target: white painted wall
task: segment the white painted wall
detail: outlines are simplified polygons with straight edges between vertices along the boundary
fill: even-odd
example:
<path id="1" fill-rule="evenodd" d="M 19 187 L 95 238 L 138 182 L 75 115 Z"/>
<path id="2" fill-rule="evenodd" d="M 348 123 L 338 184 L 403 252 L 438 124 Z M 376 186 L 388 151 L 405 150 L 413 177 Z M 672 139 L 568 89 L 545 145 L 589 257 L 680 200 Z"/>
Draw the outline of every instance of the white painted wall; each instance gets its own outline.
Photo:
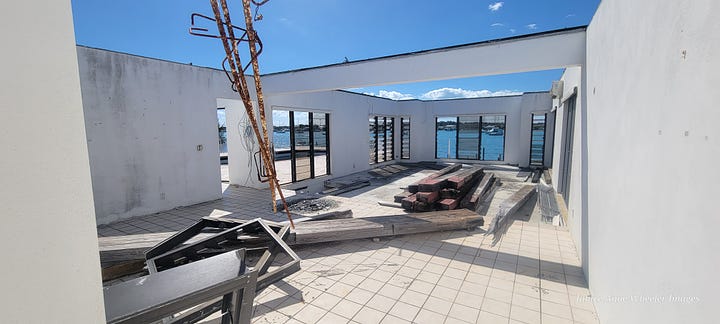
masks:
<path id="1" fill-rule="evenodd" d="M 341 91 L 320 92 L 299 94 L 269 95 L 266 102 L 274 109 L 326 112 L 330 114 L 331 154 L 331 175 L 337 177 L 365 170 L 375 166 L 368 165 L 368 117 L 374 115 L 396 117 L 395 140 L 396 161 L 400 161 L 400 138 L 399 117 L 404 116 L 409 117 L 411 122 L 411 139 L 410 160 L 403 160 L 413 162 L 435 160 L 435 116 L 446 116 L 492 114 L 506 115 L 507 128 L 505 161 L 500 163 L 527 166 L 529 162 L 529 150 L 531 113 L 536 112 L 548 112 L 551 108 L 551 99 L 549 93 L 530 93 L 517 96 L 433 101 L 421 101 L 417 100 L 397 101 Z M 547 145 L 551 150 L 552 142 L 552 124 Z M 461 162 L 481 162 L 463 160 Z"/>
<path id="2" fill-rule="evenodd" d="M 564 131 L 568 104 L 567 99 L 576 94 L 573 140 L 573 152 L 568 194 L 568 201 L 565 202 L 568 210 L 567 221 L 578 253 L 584 265 L 584 269 L 587 275 L 587 215 L 583 211 L 585 199 L 583 196 L 583 188 L 588 189 L 582 180 L 583 168 L 583 156 L 586 152 L 583 148 L 583 122 L 582 118 L 585 111 L 584 104 L 585 99 L 582 78 L 582 68 L 578 67 L 566 68 L 561 79 L 563 83 L 563 91 L 561 96 L 553 101 L 557 107 L 556 114 L 557 118 L 555 124 L 554 144 L 555 152 L 553 157 L 552 180 L 556 189 L 560 189 L 561 183 L 561 171 L 563 167 L 563 145 L 566 135 Z M 609 125 L 607 129 L 613 129 Z"/>
<path id="3" fill-rule="evenodd" d="M 720 2 L 712 0 L 682 1 L 641 1 L 604 0 L 600 6 L 587 32 L 587 162 L 584 166 L 587 170 L 588 264 L 590 289 L 595 297 L 622 296 L 666 297 L 663 303 L 641 302 L 597 302 L 596 306 L 603 323 L 717 323 L 717 307 L 720 303 L 720 283 L 718 279 L 720 242 L 717 199 L 720 194 L 717 166 L 720 153 L 719 103 L 720 65 L 718 61 L 720 26 Z M 687 303 L 668 301 L 669 296 L 695 297 L 698 301 Z"/>
<path id="4" fill-rule="evenodd" d="M 101 323 L 105 321 L 91 182 L 72 21 L 70 1 L 8 1 L 0 3 L 0 11 L 13 14 L 4 15 L 0 35 L 4 48 L 0 55 L 4 64 L 0 79 L 0 194 L 0 243 L 3 247 L 0 277 L 0 301 L 3 323 Z"/>
<path id="5" fill-rule="evenodd" d="M 330 152 L 331 174 L 335 177 L 349 174 L 369 169 L 368 132 L 368 116 L 373 115 L 400 116 L 396 108 L 396 102 L 392 100 L 351 93 L 342 91 L 328 91 L 312 93 L 289 95 L 270 95 L 266 97 L 266 104 L 274 109 L 285 110 L 313 111 L 330 113 Z M 396 146 L 396 155 L 399 160 L 399 146 Z M 398 127 L 396 133 L 399 139 Z M 400 120 L 396 119 L 396 125 Z"/>
<path id="6" fill-rule="evenodd" d="M 239 99 L 233 99 L 217 98 L 218 107 L 226 107 L 227 142 L 228 148 L 228 170 L 230 183 L 242 186 L 260 189 L 268 187 L 269 183 L 262 183 L 258 178 L 258 173 L 256 164 L 254 154 L 259 151 L 259 145 L 247 115 L 243 102 Z M 268 136 L 272 140 L 272 110 L 266 107 L 266 118 L 268 126 Z M 256 116 L 259 128 L 260 118 Z M 261 158 L 258 154 L 258 163 Z M 256 106 L 256 101 L 252 103 Z"/>
<path id="7" fill-rule="evenodd" d="M 230 90 L 227 79 L 222 71 L 78 46 L 77 48 L 96 211 L 98 223 L 107 223 L 132 216 L 143 215 L 220 198 L 221 194 L 216 110 L 218 97 L 235 98 L 236 94 Z"/>
<path id="8" fill-rule="evenodd" d="M 478 43 L 414 53 L 308 69 L 276 73 L 262 76 L 265 94 L 293 93 L 355 88 L 388 84 L 395 84 L 469 77 L 553 69 L 582 65 L 584 60 L 585 34 L 584 28 L 573 29 Z"/>

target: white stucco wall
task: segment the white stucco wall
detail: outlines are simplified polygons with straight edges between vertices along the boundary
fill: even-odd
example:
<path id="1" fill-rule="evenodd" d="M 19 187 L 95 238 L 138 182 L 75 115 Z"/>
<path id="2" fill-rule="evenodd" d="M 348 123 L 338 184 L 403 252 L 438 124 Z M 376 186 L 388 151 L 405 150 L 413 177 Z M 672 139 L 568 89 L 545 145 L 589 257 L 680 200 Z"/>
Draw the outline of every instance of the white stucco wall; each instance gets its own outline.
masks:
<path id="1" fill-rule="evenodd" d="M 258 168 L 254 154 L 259 151 L 259 145 L 244 106 L 243 101 L 239 99 L 217 98 L 217 105 L 226 109 L 227 140 L 228 154 L 228 166 L 229 180 L 231 184 L 261 189 L 267 188 L 269 184 L 261 182 L 258 178 Z M 268 135 L 272 140 L 272 110 L 267 106 L 265 107 Z M 259 130 L 262 131 L 260 123 L 260 117 L 256 114 Z M 261 156 L 257 155 L 257 161 L 261 161 Z M 256 108 L 257 102 L 253 100 L 253 104 Z"/>
<path id="2" fill-rule="evenodd" d="M 569 66 L 580 66 L 584 60 L 585 34 L 584 28 L 574 28 L 567 30 L 563 30 L 478 43 L 381 58 L 308 69 L 276 73 L 263 76 L 264 88 L 267 94 L 312 92 L 365 87 L 369 86 L 461 78 L 563 68 Z"/>
<path id="3" fill-rule="evenodd" d="M 411 137 L 410 160 L 401 160 L 413 162 L 435 160 L 435 116 L 480 115 L 506 115 L 507 126 L 504 164 L 518 164 L 526 167 L 529 162 L 530 122 L 532 113 L 549 112 L 551 108 L 551 99 L 549 93 L 530 93 L 517 96 L 433 101 L 421 101 L 417 100 L 397 101 L 340 91 L 321 92 L 298 94 L 272 95 L 267 97 L 267 103 L 275 109 L 325 112 L 330 114 L 331 154 L 331 168 L 332 176 L 337 177 L 369 169 L 367 147 L 369 138 L 367 121 L 369 116 L 375 115 L 396 117 L 395 140 L 396 161 L 400 161 L 400 138 L 399 117 L 404 116 L 409 117 L 411 122 Z M 552 124 L 550 126 L 547 144 L 549 151 L 552 145 Z M 473 160 L 458 160 L 462 162 L 482 162 Z M 498 163 L 488 161 L 484 163 Z"/>
<path id="4" fill-rule="evenodd" d="M 77 48 L 96 211 L 98 223 L 106 223 L 133 216 L 142 215 L 215 199 L 221 198 L 216 108 L 218 96 L 232 98 L 238 95 L 231 91 L 226 77 L 222 71 L 78 46 Z"/>
<path id="5" fill-rule="evenodd" d="M 0 11 L 5 13 L 0 34 L 4 49 L 0 54 L 4 64 L 0 79 L 0 219 L 0 243 L 3 247 L 0 277 L 0 306 L 3 323 L 101 323 L 105 321 L 91 183 L 70 1 L 7 1 L 0 3 Z"/>
<path id="6" fill-rule="evenodd" d="M 331 173 L 333 177 L 345 175 L 369 169 L 368 142 L 369 138 L 368 131 L 368 119 L 370 115 L 400 116 L 396 107 L 396 101 L 341 91 L 326 91 L 313 93 L 289 95 L 273 95 L 267 96 L 266 104 L 275 109 L 283 110 L 316 111 L 330 114 L 330 153 Z M 396 155 L 399 160 L 399 139 L 396 144 Z M 400 139 L 397 126 L 395 132 Z M 400 120 L 396 119 L 396 126 Z"/>
<path id="7" fill-rule="evenodd" d="M 588 189 L 582 179 L 583 167 L 584 144 L 582 140 L 583 136 L 582 117 L 584 113 L 584 89 L 582 81 L 582 67 L 572 67 L 566 69 L 561 78 L 563 85 L 562 95 L 553 102 L 557 106 L 556 115 L 554 140 L 554 150 L 552 174 L 552 181 L 556 189 L 561 189 L 561 174 L 563 167 L 563 147 L 566 123 L 568 99 L 575 94 L 575 107 L 572 158 L 570 169 L 571 176 L 568 189 L 566 205 L 568 211 L 567 220 L 578 254 L 584 264 L 584 269 L 587 274 L 587 226 L 586 215 L 583 211 L 585 199 L 583 195 L 583 188 Z"/>
<path id="8" fill-rule="evenodd" d="M 588 162 L 587 167 L 589 241 L 588 266 L 590 290 L 595 297 L 622 296 L 665 297 L 664 302 L 595 302 L 601 321 L 607 323 L 717 323 L 717 307 L 720 303 L 720 282 L 718 278 L 720 242 L 717 198 L 720 194 L 717 162 L 720 157 L 720 110 L 717 106 L 720 101 L 720 64 L 717 59 L 720 52 L 720 21 L 716 18 L 720 10 L 720 2 L 709 0 L 687 1 L 603 0 L 587 32 L 587 140 Z M 686 303 L 669 300 L 671 296 L 698 298 Z"/>

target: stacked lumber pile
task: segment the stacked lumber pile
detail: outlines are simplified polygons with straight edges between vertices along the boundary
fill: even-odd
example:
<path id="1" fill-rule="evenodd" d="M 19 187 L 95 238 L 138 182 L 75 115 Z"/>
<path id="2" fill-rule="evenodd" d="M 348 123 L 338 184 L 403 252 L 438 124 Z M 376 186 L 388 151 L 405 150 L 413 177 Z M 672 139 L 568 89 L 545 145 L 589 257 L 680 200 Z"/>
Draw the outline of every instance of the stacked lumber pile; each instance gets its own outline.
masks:
<path id="1" fill-rule="evenodd" d="M 470 194 L 466 195 L 462 202 L 462 207 L 467 208 L 476 212 L 481 209 L 482 205 L 487 201 L 487 197 L 490 195 L 492 187 L 498 180 L 494 175 L 490 173 L 485 173 L 479 182 L 478 180 L 470 191 Z"/>
<path id="2" fill-rule="evenodd" d="M 436 210 L 452 210 L 462 206 L 463 200 L 474 187 L 479 180 L 484 175 L 482 167 L 473 167 L 462 169 L 462 164 L 455 164 L 441 170 L 414 184 L 410 185 L 406 191 L 400 194 L 395 196 L 395 201 L 400 203 L 405 210 L 419 212 L 424 212 Z"/>

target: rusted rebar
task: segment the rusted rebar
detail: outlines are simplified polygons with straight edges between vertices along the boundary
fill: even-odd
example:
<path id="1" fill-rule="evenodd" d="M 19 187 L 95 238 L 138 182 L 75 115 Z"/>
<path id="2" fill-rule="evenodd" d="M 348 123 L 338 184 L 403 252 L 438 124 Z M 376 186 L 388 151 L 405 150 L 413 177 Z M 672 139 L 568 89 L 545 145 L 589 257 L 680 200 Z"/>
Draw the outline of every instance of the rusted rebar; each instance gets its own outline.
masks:
<path id="1" fill-rule="evenodd" d="M 238 65 L 242 67 L 238 49 L 238 44 L 243 37 L 239 40 L 235 37 L 229 11 L 226 0 L 221 0 L 220 2 L 225 20 L 223 21 L 218 4 L 218 0 L 210 0 L 218 29 L 219 35 L 226 53 L 226 59 L 232 75 L 235 86 L 242 100 L 251 125 L 258 141 L 262 160 L 265 161 L 265 168 L 270 179 L 270 187 L 272 195 L 273 204 L 273 211 L 277 211 L 275 201 L 275 191 L 276 187 L 279 194 L 292 229 L 295 227 L 285 199 L 279 184 L 269 149 L 266 124 L 264 112 L 264 100 L 263 103 L 263 108 L 260 112 L 261 116 L 261 121 L 264 133 L 260 132 L 248 88 L 247 81 L 244 77 L 243 70 L 238 69 Z M 256 93 L 260 101 L 262 97 L 262 88 L 258 86 L 259 78 L 257 59 L 257 51 L 251 49 L 251 61 L 256 79 Z M 254 31 L 252 31 L 253 39 L 257 39 Z M 251 48 L 255 49 L 255 42 L 252 42 Z M 246 31 L 249 40 L 251 32 Z"/>

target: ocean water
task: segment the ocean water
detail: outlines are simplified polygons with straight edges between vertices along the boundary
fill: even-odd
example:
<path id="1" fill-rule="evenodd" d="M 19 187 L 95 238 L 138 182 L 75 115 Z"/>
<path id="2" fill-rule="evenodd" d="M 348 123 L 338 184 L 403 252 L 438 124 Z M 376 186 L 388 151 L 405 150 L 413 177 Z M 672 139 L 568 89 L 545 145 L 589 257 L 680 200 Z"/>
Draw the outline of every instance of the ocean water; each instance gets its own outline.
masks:
<path id="1" fill-rule="evenodd" d="M 476 153 L 480 155 L 480 160 L 493 161 L 504 161 L 504 135 L 490 135 L 486 133 L 481 133 L 481 145 L 480 152 Z M 436 158 L 448 158 L 453 159 L 457 158 L 456 153 L 456 130 L 437 130 L 436 151 Z M 473 147 L 472 149 L 464 152 L 461 149 L 460 153 L 461 157 L 473 156 L 477 150 Z"/>
<path id="2" fill-rule="evenodd" d="M 504 158 L 504 136 L 492 136 L 482 132 L 482 142 L 480 155 L 484 154 L 484 160 L 498 160 L 502 161 Z M 437 158 L 456 158 L 455 152 L 456 142 L 456 130 L 439 130 L 437 133 Z M 273 132 L 273 143 L 276 150 L 290 148 L 290 132 Z M 321 144 L 316 142 L 316 145 Z M 448 153 L 448 147 L 450 150 Z M 464 155 L 461 151 L 461 155 Z"/>

